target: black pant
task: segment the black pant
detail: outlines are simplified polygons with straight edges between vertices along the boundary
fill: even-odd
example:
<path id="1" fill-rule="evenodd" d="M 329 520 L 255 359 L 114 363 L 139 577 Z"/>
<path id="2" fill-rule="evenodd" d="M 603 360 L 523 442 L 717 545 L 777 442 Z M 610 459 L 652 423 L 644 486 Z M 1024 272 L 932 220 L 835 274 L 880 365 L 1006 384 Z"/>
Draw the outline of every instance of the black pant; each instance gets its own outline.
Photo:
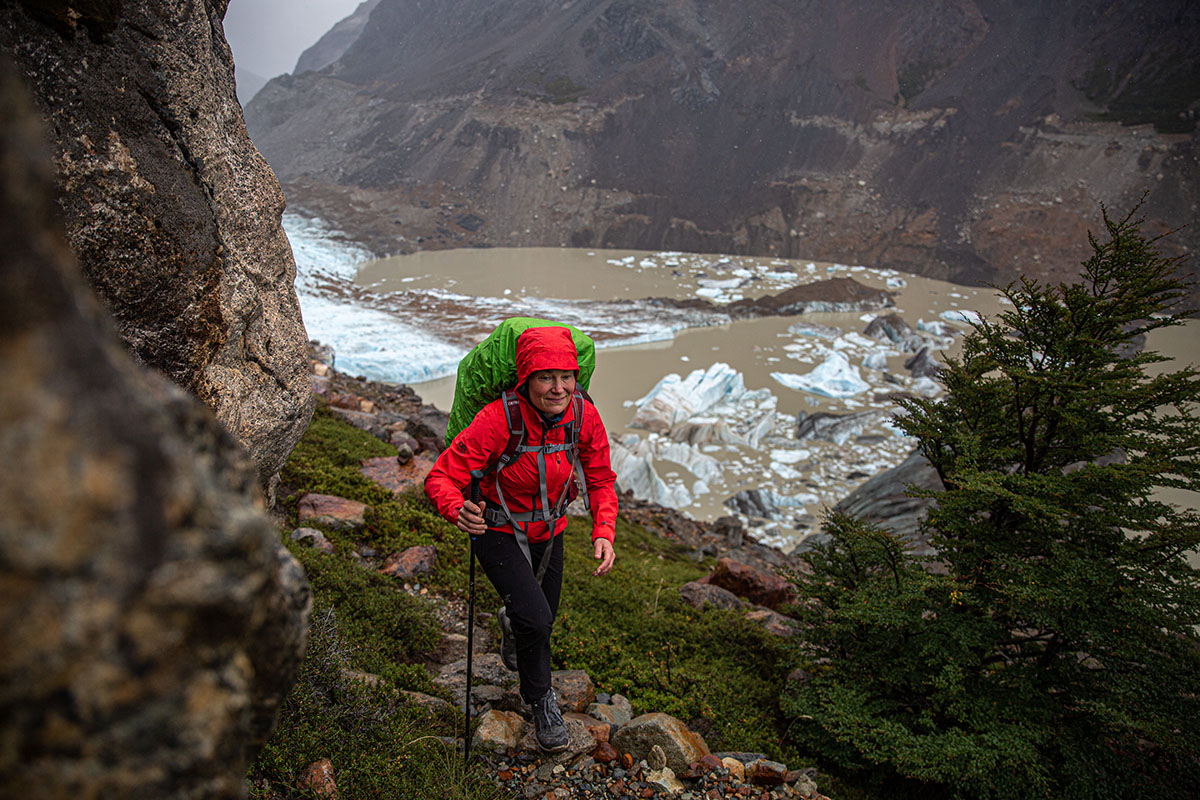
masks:
<path id="1" fill-rule="evenodd" d="M 534 568 L 525 557 L 514 535 L 506 532 L 489 530 L 475 539 L 475 552 L 487 576 L 505 604 L 515 641 L 521 694 L 526 702 L 542 699 L 551 689 L 550 641 L 552 628 L 559 604 L 562 579 L 563 552 L 562 535 L 553 537 L 550 562 L 541 585 L 536 580 Z M 529 543 L 533 564 L 538 566 L 550 542 Z"/>

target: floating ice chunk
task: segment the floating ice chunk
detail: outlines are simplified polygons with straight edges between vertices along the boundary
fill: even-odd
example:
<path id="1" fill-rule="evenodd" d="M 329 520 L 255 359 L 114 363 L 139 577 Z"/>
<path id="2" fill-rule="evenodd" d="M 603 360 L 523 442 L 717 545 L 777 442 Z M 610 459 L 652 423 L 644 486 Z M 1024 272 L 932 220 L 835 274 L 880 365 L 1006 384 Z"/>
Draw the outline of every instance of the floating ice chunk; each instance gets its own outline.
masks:
<path id="1" fill-rule="evenodd" d="M 776 449 L 771 451 L 770 456 L 771 460 L 788 464 L 794 464 L 805 460 L 811 457 L 812 453 L 809 449 Z"/>
<path id="2" fill-rule="evenodd" d="M 907 281 L 899 277 L 888 277 L 886 280 L 886 284 L 887 288 L 903 288 L 907 286 Z"/>
<path id="3" fill-rule="evenodd" d="M 701 278 L 697 279 L 697 284 L 702 287 L 708 288 L 725 289 L 731 289 L 740 287 L 744 281 L 741 278 L 735 277 L 724 279 Z"/>
<path id="4" fill-rule="evenodd" d="M 928 377 L 923 377 L 915 380 L 910 387 L 913 392 L 927 398 L 933 398 L 942 392 L 942 388 L 940 384 Z"/>
<path id="5" fill-rule="evenodd" d="M 716 362 L 706 370 L 696 369 L 685 379 L 673 373 L 663 378 L 648 394 L 636 401 L 638 410 L 628 425 L 667 435 L 674 440 L 698 445 L 710 442 L 735 443 L 756 448 L 763 437 L 773 432 L 777 424 L 776 415 L 777 398 L 767 389 L 746 390 L 742 374 L 722 362 Z"/>
<path id="6" fill-rule="evenodd" d="M 785 480 L 796 480 L 804 476 L 803 474 L 787 464 L 781 462 L 771 461 L 771 468 L 779 477 Z"/>
<path id="7" fill-rule="evenodd" d="M 649 393 L 635 402 L 640 408 L 630 423 L 631 427 L 643 427 L 656 432 L 667 432 L 673 424 L 703 413 L 726 399 L 737 400 L 746 394 L 743 376 L 724 362 L 715 362 L 707 370 L 697 369 L 684 378 L 675 373 L 668 374 L 656 384 Z"/>
<path id="8" fill-rule="evenodd" d="M 881 371 L 887 369 L 889 352 L 888 350 L 874 350 L 866 355 L 863 360 L 863 364 L 864 368 L 872 369 Z"/>
<path id="9" fill-rule="evenodd" d="M 617 481 L 621 489 L 631 491 L 636 498 L 672 508 L 681 508 L 691 504 L 692 498 L 686 487 L 679 483 L 668 485 L 657 473 L 653 465 L 653 446 L 647 441 L 640 441 L 635 434 L 623 436 L 619 439 L 610 439 L 610 463 L 617 476 Z"/>
<path id="10" fill-rule="evenodd" d="M 962 322 L 973 325 L 978 324 L 982 321 L 982 317 L 976 312 L 967 310 L 954 309 L 943 311 L 939 316 L 946 321 L 955 322 Z"/>
<path id="11" fill-rule="evenodd" d="M 810 322 L 799 322 L 789 326 L 787 330 L 788 334 L 812 336 L 827 339 L 836 339 L 841 336 L 842 332 L 840 328 L 833 326 Z"/>
<path id="12" fill-rule="evenodd" d="M 723 472 L 722 464 L 715 458 L 705 454 L 696 446 L 668 440 L 655 448 L 655 454 L 658 459 L 671 461 L 684 467 L 699 479 L 710 482 L 719 480 Z"/>
<path id="13" fill-rule="evenodd" d="M 952 327 L 942 322 L 937 320 L 926 321 L 922 319 L 918 319 L 917 326 L 917 330 L 925 332 L 940 338 L 950 338 L 958 331 Z"/>
<path id="14" fill-rule="evenodd" d="M 639 262 L 639 266 L 643 268 L 653 268 L 658 266 L 656 262 L 650 259 L 644 259 Z"/>
<path id="15" fill-rule="evenodd" d="M 854 396 L 870 389 L 870 385 L 861 378 L 858 368 L 850 364 L 845 354 L 837 351 L 830 351 L 826 360 L 805 376 L 787 373 L 770 373 L 773 379 L 786 387 L 834 398 L 842 398 Z"/>

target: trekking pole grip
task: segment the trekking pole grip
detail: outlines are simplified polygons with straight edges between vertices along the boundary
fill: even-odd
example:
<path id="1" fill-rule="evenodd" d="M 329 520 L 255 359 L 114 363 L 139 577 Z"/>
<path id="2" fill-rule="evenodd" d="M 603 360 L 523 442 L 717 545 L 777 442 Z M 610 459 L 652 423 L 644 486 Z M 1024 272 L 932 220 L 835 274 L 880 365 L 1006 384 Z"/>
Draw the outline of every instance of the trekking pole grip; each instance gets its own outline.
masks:
<path id="1" fill-rule="evenodd" d="M 473 503 L 477 505 L 482 501 L 480 482 L 484 474 L 481 470 L 472 470 L 470 474 L 469 500 Z"/>

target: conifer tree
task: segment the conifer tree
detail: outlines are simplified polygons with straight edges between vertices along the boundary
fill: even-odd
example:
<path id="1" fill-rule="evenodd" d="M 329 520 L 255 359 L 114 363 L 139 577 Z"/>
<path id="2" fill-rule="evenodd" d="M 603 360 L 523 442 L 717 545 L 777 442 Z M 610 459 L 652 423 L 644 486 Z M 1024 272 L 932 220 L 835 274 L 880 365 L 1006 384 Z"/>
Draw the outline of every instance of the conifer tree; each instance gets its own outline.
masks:
<path id="1" fill-rule="evenodd" d="M 1142 235 L 1135 211 L 1119 221 L 1103 215 L 1107 241 L 1088 236 L 1093 250 L 1076 284 L 1051 286 L 1025 279 L 1002 290 L 1012 309 L 974 326 L 957 358 L 948 358 L 941 377 L 948 393 L 940 400 L 909 399 L 897 424 L 917 441 L 945 484 L 922 526 L 937 554 L 933 563 L 919 563 L 895 535 L 864 522 L 833 514 L 826 525 L 833 542 L 812 554 L 813 575 L 800 583 L 811 627 L 802 656 L 816 666 L 784 705 L 795 717 L 793 735 L 837 765 L 889 785 L 889 797 L 905 787 L 927 797 L 1199 797 L 1200 788 L 1200 572 L 1186 558 L 1200 546 L 1200 513 L 1160 500 L 1159 487 L 1200 490 L 1200 376 L 1191 366 L 1154 376 L 1149 368 L 1165 358 L 1136 348 L 1148 331 L 1184 323 L 1187 286 L 1174 276 L 1177 264 Z"/>

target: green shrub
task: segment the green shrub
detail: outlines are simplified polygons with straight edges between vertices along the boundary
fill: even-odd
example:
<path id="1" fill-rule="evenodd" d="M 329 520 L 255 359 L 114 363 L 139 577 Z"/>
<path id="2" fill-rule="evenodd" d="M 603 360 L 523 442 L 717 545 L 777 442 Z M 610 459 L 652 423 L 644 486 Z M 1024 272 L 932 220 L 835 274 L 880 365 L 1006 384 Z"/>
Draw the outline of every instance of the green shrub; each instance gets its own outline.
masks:
<path id="1" fill-rule="evenodd" d="M 1156 494 L 1159 487 L 1200 490 L 1200 373 L 1192 368 L 1152 376 L 1146 368 L 1165 359 L 1150 351 L 1132 354 L 1131 343 L 1147 331 L 1183 323 L 1187 286 L 1175 277 L 1176 262 L 1160 257 L 1131 216 L 1114 221 L 1104 214 L 1108 241 L 1090 240 L 1094 250 L 1077 284 L 1047 287 L 1027 279 L 1003 291 L 1012 307 L 995 322 L 983 321 L 966 337 L 961 357 L 948 360 L 942 377 L 949 394 L 939 402 L 911 399 L 897 424 L 914 437 L 946 485 L 923 523 L 944 574 L 927 574 L 894 537 L 860 522 L 834 515 L 826 526 L 834 541 L 812 557 L 813 577 L 801 583 L 813 627 L 801 658 L 814 665 L 811 678 L 787 702 L 796 742 L 893 793 L 960 797 L 1179 798 L 1200 796 L 1200 740 L 1193 721 L 1200 717 L 1195 675 L 1200 674 L 1200 573 L 1186 559 L 1200 544 L 1200 511 L 1168 505 Z"/>

